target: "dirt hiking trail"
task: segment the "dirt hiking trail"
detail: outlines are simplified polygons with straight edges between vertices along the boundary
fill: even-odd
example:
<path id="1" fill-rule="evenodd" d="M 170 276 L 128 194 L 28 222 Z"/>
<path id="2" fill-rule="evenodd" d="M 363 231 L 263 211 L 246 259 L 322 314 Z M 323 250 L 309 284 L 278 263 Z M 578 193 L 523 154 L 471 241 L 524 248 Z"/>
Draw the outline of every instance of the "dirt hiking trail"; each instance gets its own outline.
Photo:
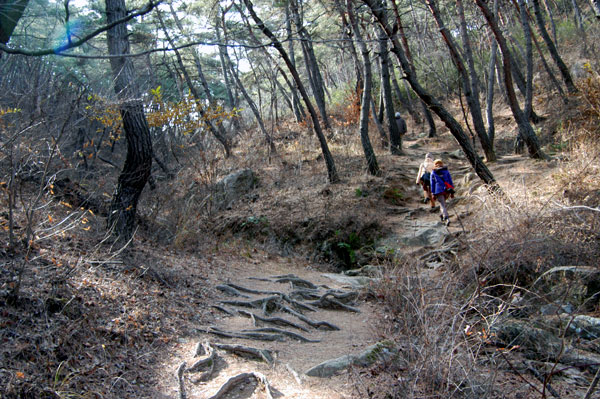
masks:
<path id="1" fill-rule="evenodd" d="M 197 337 L 181 338 L 173 357 L 165 361 L 164 368 L 170 374 L 159 388 L 165 397 L 226 399 L 251 398 L 357 398 L 356 386 L 365 367 L 390 358 L 398 348 L 383 339 L 384 334 L 378 331 L 378 310 L 370 282 L 381 276 L 381 272 L 366 267 L 366 273 L 354 277 L 324 272 L 321 266 L 301 258 L 283 257 L 253 247 L 244 258 L 239 258 L 212 270 L 206 282 L 211 288 L 211 307 L 205 316 L 206 324 L 197 326 Z M 460 246 L 457 237 L 467 232 L 472 202 L 467 199 L 481 187 L 481 182 L 454 144 L 444 148 L 438 140 L 433 148 L 428 139 L 408 138 L 404 143 L 404 155 L 384 157 L 385 180 L 403 188 L 404 199 L 396 205 L 389 205 L 382 209 L 385 230 L 391 232 L 380 239 L 378 250 L 391 251 L 398 257 L 407 256 L 419 259 L 422 263 L 422 277 L 438 278 L 448 259 L 456 256 Z M 448 201 L 451 225 L 441 224 L 438 205 L 434 210 L 424 201 L 421 187 L 415 183 L 416 174 L 426 152 L 432 152 L 435 158 L 442 158 L 452 174 L 457 192 L 456 198 Z M 496 176 L 524 181 L 529 174 L 531 160 L 520 156 L 507 156 L 490 166 Z"/>

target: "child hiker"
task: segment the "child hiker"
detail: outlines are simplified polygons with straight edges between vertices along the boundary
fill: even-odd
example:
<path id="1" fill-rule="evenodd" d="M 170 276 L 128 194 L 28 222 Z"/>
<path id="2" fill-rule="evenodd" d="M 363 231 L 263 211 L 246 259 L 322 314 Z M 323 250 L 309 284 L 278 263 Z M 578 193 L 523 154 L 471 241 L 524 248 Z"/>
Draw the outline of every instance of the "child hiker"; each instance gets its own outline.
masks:
<path id="1" fill-rule="evenodd" d="M 415 183 L 420 184 L 423 190 L 424 198 L 423 202 L 427 203 L 428 200 L 432 209 L 436 208 L 435 207 L 435 201 L 431 192 L 430 177 L 434 167 L 434 162 L 431 153 L 426 153 L 424 161 L 420 165 L 419 169 Z"/>
<path id="2" fill-rule="evenodd" d="M 432 195 L 440 204 L 440 209 L 441 213 L 440 217 L 442 222 L 443 222 L 448 226 L 450 222 L 445 200 L 449 197 L 454 198 L 454 188 L 451 176 L 448 170 L 444 165 L 442 159 L 436 159 L 434 162 L 434 168 L 431 174 L 430 181 Z"/>

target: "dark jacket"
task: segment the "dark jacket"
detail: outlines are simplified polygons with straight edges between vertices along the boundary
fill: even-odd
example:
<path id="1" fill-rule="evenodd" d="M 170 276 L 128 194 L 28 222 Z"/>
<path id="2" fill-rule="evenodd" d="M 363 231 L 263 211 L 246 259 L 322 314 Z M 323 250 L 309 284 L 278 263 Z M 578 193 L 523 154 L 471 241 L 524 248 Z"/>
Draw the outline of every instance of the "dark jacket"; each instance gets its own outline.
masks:
<path id="1" fill-rule="evenodd" d="M 433 170 L 430 177 L 431 189 L 431 193 L 434 195 L 441 194 L 449 189 L 453 189 L 454 187 L 451 176 L 447 168 L 448 167 L 441 167 Z"/>
<path id="2" fill-rule="evenodd" d="M 400 135 L 404 135 L 407 131 L 407 126 L 405 120 L 401 117 L 396 117 L 396 122 L 398 129 Z"/>

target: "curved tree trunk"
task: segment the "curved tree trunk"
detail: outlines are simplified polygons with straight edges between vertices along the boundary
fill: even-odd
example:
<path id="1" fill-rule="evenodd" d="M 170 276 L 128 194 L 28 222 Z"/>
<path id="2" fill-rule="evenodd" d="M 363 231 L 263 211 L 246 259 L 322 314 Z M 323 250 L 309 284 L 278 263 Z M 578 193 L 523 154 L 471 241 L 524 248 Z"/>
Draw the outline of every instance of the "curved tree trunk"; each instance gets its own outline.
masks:
<path id="1" fill-rule="evenodd" d="M 320 143 L 327 170 L 330 183 L 336 183 L 340 180 L 336 170 L 334 161 L 329 149 L 324 135 L 319 122 L 318 116 L 301 81 L 299 74 L 291 62 L 285 50 L 279 41 L 271 31 L 265 25 L 255 12 L 252 4 L 250 0 L 243 0 L 251 16 L 260 30 L 271 40 L 272 44 L 280 54 L 287 66 L 295 81 L 299 91 L 311 116 L 315 132 Z"/>
<path id="2" fill-rule="evenodd" d="M 108 227 L 121 239 L 127 241 L 133 236 L 138 201 L 151 172 L 152 158 L 152 147 L 150 133 L 143 109 L 143 105 L 136 85 L 131 58 L 125 57 L 111 57 L 110 62 L 114 78 L 114 88 L 120 100 L 120 111 L 127 144 L 127 154 L 123 169 L 119 177 L 116 189 L 111 202 L 108 220 Z M 118 24 L 107 31 L 107 39 L 109 52 L 112 56 L 129 54 L 129 42 L 125 24 Z M 106 8 L 107 24 L 126 16 L 125 0 L 106 0 Z"/>
<path id="3" fill-rule="evenodd" d="M 481 107 L 478 96 L 478 92 L 473 91 L 474 84 L 469 76 L 465 67 L 464 62 L 452 37 L 449 31 L 442 20 L 441 15 L 434 0 L 426 0 L 427 4 L 437 24 L 441 34 L 449 50 L 453 62 L 457 69 L 462 82 L 464 92 L 477 136 L 478 136 L 486 157 L 487 161 L 496 161 L 496 156 L 486 132 L 481 111 Z M 466 29 L 466 23 L 464 20 L 464 13 L 462 9 L 462 2 L 457 0 L 457 6 L 461 22 L 461 30 L 464 39 L 468 45 L 468 35 Z M 475 87 L 478 91 L 478 86 L 476 83 Z M 471 63 L 473 63 L 472 58 L 471 54 Z M 473 73 L 475 72 L 473 64 Z"/>
<path id="4" fill-rule="evenodd" d="M 10 1 L 4 0 L 0 2 L 0 44 L 7 44 L 19 20 L 22 16 L 28 4 L 29 0 L 12 0 Z M 0 58 L 2 54 L 0 50 Z"/>
<path id="5" fill-rule="evenodd" d="M 416 78 L 416 73 L 414 68 L 414 64 L 411 53 L 406 34 L 405 34 L 402 22 L 400 16 L 399 12 L 394 1 L 391 2 L 394 13 L 396 20 L 396 25 L 394 25 L 398 27 L 398 33 L 401 39 L 404 46 L 404 50 L 412 72 Z M 425 102 L 421 100 L 421 104 L 424 116 L 427 123 L 429 127 L 428 137 L 432 138 L 436 136 L 436 129 L 435 122 L 432 115 L 431 111 Z"/>
<path id="6" fill-rule="evenodd" d="M 537 137 L 530 124 L 520 108 L 516 96 L 513 85 L 512 78 L 511 64 L 512 58 L 505 39 L 497 25 L 493 16 L 488 7 L 484 4 L 482 0 L 475 0 L 476 4 L 481 10 L 494 34 L 503 55 L 503 63 L 504 79 L 509 105 L 519 129 L 519 133 L 527 145 L 529 153 L 532 158 L 546 159 L 547 157 L 540 147 Z"/>
<path id="7" fill-rule="evenodd" d="M 539 0 L 533 0 L 535 18 L 542 38 L 546 44 L 550 53 L 560 72 L 569 93 L 574 94 L 578 92 L 578 90 L 575 86 L 568 68 L 558 53 L 556 46 L 552 41 L 545 27 L 544 19 L 540 7 Z"/>
<path id="8" fill-rule="evenodd" d="M 465 153 L 467 158 L 480 178 L 494 190 L 500 190 L 492 174 L 487 167 L 476 154 L 461 126 L 443 106 L 420 85 L 413 71 L 413 68 L 391 28 L 384 19 L 379 6 L 375 0 L 363 0 L 364 3 L 368 5 L 378 22 L 391 40 L 392 44 L 392 51 L 396 56 L 401 65 L 407 80 L 413 90 L 426 105 L 442 119 L 453 135 Z"/>
<path id="9" fill-rule="evenodd" d="M 347 0 L 347 10 L 356 41 L 361 52 L 364 75 L 364 86 L 362 98 L 360 118 L 360 132 L 361 142 L 366 159 L 369 172 L 372 175 L 379 175 L 379 169 L 377 160 L 370 141 L 368 132 L 369 114 L 369 110 L 371 103 L 371 88 L 372 84 L 371 67 L 371 63 L 367 47 L 363 40 L 361 32 L 352 8 L 352 0 Z"/>

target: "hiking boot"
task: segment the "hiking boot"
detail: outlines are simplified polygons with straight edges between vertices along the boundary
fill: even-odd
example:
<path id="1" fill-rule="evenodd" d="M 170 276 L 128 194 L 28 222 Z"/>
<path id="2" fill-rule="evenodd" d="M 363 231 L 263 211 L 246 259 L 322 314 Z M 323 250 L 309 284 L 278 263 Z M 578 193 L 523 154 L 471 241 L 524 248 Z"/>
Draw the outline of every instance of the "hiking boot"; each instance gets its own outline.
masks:
<path id="1" fill-rule="evenodd" d="M 441 222 L 444 223 L 445 219 L 443 215 L 440 215 Z"/>
<path id="2" fill-rule="evenodd" d="M 445 218 L 445 225 L 448 226 L 450 225 L 450 221 L 449 218 Z"/>

